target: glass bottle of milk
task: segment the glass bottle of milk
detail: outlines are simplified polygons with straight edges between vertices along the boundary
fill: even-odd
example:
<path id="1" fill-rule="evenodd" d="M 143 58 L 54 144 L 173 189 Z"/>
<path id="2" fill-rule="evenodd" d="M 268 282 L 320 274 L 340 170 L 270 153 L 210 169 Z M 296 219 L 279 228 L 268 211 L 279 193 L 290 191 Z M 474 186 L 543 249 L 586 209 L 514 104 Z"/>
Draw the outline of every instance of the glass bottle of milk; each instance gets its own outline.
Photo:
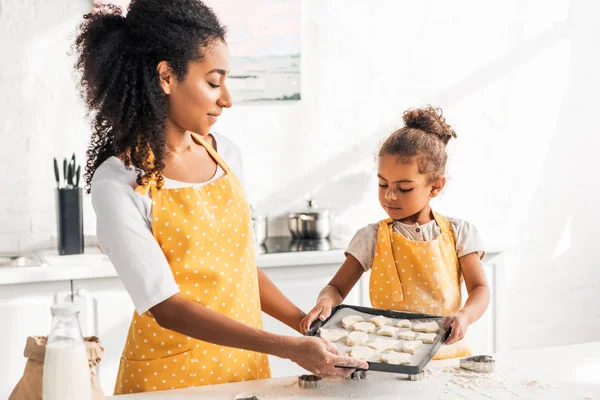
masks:
<path id="1" fill-rule="evenodd" d="M 88 365 L 88 356 L 78 320 L 79 309 L 74 303 L 65 303 L 63 304 L 56 304 L 51 307 L 52 319 L 52 325 L 46 348 L 44 363 L 43 380 L 43 400 L 92 400 L 90 369 Z"/>

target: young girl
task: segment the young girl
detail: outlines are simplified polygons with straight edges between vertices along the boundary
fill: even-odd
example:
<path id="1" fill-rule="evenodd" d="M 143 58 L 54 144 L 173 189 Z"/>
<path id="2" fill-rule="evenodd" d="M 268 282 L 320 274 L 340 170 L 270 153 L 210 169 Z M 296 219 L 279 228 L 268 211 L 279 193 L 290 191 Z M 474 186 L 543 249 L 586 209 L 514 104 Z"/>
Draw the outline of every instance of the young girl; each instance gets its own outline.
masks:
<path id="1" fill-rule="evenodd" d="M 323 320 L 329 316 L 333 307 L 341 303 L 365 271 L 371 270 L 370 285 L 370 299 L 373 307 L 386 309 L 446 316 L 444 326 L 452 326 L 452 334 L 435 358 L 470 356 L 470 351 L 462 339 L 470 325 L 481 317 L 489 303 L 489 290 L 481 263 L 485 255 L 476 228 L 466 221 L 444 217 L 431 209 L 430 200 L 439 195 L 445 184 L 446 146 L 449 140 L 456 135 L 446 122 L 440 109 L 430 107 L 406 111 L 403 116 L 405 126 L 389 136 L 380 149 L 378 161 L 379 201 L 389 218 L 360 229 L 351 241 L 346 252 L 346 260 L 328 285 L 321 291 L 316 305 L 301 323 L 301 330 L 305 333 L 317 318 Z M 468 292 L 468 299 L 462 308 L 460 285 L 463 278 Z"/>

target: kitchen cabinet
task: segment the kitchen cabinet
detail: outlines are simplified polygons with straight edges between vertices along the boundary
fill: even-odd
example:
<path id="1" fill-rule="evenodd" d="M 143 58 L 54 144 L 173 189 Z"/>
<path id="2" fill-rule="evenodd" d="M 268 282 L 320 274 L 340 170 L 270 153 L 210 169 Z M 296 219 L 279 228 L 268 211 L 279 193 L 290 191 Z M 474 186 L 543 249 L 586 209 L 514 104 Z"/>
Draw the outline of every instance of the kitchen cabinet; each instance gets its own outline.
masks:
<path id="1" fill-rule="evenodd" d="M 106 394 L 112 394 L 121 355 L 134 307 L 119 278 L 73 280 L 74 301 L 80 305 L 80 322 L 85 336 L 95 335 L 100 338 L 105 350 L 104 358 L 96 371 L 102 387 Z M 285 295 L 303 310 L 308 311 L 313 307 L 320 291 L 329 281 L 339 267 L 337 263 L 326 265 L 306 265 L 263 268 L 265 272 Z M 303 369 L 290 361 L 271 356 L 270 360 L 272 368 L 273 376 L 286 376 L 305 373 Z M 296 336 L 300 334 L 264 313 L 264 329 L 279 334 Z M 360 304 L 360 284 L 349 295 L 346 301 L 350 304 Z"/>
<path id="2" fill-rule="evenodd" d="M 301 309 L 306 312 L 312 309 L 321 290 L 331 279 L 338 269 L 341 263 L 304 266 L 291 266 L 263 269 L 279 289 L 294 303 Z M 300 375 L 307 372 L 291 361 L 270 356 L 271 369 L 273 377 Z M 284 335 L 299 336 L 298 332 L 265 314 L 264 315 L 264 330 Z M 359 282 L 344 301 L 349 304 L 361 304 L 361 283 Z"/>
<path id="3" fill-rule="evenodd" d="M 119 277 L 78 280 L 73 281 L 74 302 L 80 304 L 80 322 L 84 336 L 98 336 L 105 350 L 103 358 L 96 371 L 98 378 L 104 391 L 108 396 L 113 393 L 122 350 L 124 347 L 130 322 L 134 311 L 134 306 Z"/>
<path id="4" fill-rule="evenodd" d="M 70 295 L 71 291 L 70 281 L 55 281 L 53 282 L 46 282 L 6 285 L 0 286 L 0 318 L 3 327 L 0 331 L 0 342 L 2 346 L 2 361 L 0 365 L 0 399 L 7 399 L 15 385 L 21 377 L 26 363 L 23 352 L 28 336 L 46 336 L 50 331 L 52 317 L 50 308 L 60 297 Z"/>
<path id="5" fill-rule="evenodd" d="M 473 354 L 491 354 L 497 351 L 496 342 L 496 327 L 495 322 L 496 318 L 497 298 L 496 271 L 495 262 L 486 262 L 483 266 L 490 290 L 490 303 L 486 311 L 482 317 L 468 328 L 467 336 L 468 342 Z M 463 302 L 466 301 L 468 295 L 464 283 L 462 286 L 462 294 Z"/>
<path id="6" fill-rule="evenodd" d="M 72 300 L 80 306 L 80 323 L 84 336 L 98 335 L 106 352 L 96 371 L 103 389 L 107 395 L 112 394 L 121 355 L 134 308 L 133 303 L 108 259 L 98 261 L 98 257 L 82 255 L 70 262 L 68 256 L 56 257 L 55 264 L 37 268 L 12 269 L 0 281 L 0 316 L 8 328 L 0 331 L 0 342 L 5 350 L 3 355 L 7 361 L 0 364 L 0 399 L 6 398 L 22 374 L 25 363 L 23 351 L 27 336 L 49 334 L 51 320 L 50 306 L 55 302 Z M 288 298 L 306 312 L 313 308 L 320 291 L 336 273 L 344 258 L 343 251 L 318 252 L 269 254 L 256 259 L 258 264 Z M 491 304 L 482 319 L 470 327 L 468 337 L 474 353 L 488 353 L 503 350 L 497 328 L 501 323 L 503 290 L 505 286 L 501 253 L 489 253 L 483 265 L 491 290 Z M 370 306 L 369 293 L 369 273 L 365 273 L 359 282 L 345 300 L 346 304 Z M 299 375 L 306 372 L 291 361 L 270 356 L 273 377 Z M 279 334 L 296 336 L 300 334 L 265 314 L 264 319 L 264 329 Z"/>

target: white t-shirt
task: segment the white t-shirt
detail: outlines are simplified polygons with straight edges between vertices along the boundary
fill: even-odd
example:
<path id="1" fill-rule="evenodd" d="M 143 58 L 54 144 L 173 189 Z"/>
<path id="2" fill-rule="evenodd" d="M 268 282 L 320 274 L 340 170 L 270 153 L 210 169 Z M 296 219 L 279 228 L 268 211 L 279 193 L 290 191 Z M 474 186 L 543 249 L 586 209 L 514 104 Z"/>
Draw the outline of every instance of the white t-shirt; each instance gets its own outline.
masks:
<path id="1" fill-rule="evenodd" d="M 366 272 L 371 268 L 376 250 L 378 230 L 379 223 L 374 223 L 359 229 L 350 242 L 345 254 L 350 254 L 356 258 L 360 263 Z M 452 218 L 447 218 L 455 237 L 455 245 L 458 258 L 471 253 L 477 252 L 483 261 L 485 254 L 480 236 L 475 226 L 464 220 Z M 435 220 L 422 225 L 417 224 L 411 225 L 402 223 L 398 221 L 394 221 L 393 226 L 393 230 L 408 239 L 414 241 L 430 241 L 435 239 L 442 233 Z"/>
<path id="2" fill-rule="evenodd" d="M 137 312 L 141 314 L 180 291 L 166 258 L 152 232 L 152 202 L 150 197 L 135 192 L 137 175 L 133 169 L 128 169 L 118 157 L 110 157 L 97 168 L 91 183 L 91 197 L 97 220 L 97 237 L 102 250 L 106 253 L 123 283 L 135 306 Z M 212 133 L 216 143 L 216 150 L 244 186 L 241 151 L 237 146 L 223 135 Z M 177 188 L 189 186 L 201 187 L 225 175 L 222 169 L 219 165 L 215 174 L 208 182 L 193 184 L 166 179 L 163 188 Z"/>

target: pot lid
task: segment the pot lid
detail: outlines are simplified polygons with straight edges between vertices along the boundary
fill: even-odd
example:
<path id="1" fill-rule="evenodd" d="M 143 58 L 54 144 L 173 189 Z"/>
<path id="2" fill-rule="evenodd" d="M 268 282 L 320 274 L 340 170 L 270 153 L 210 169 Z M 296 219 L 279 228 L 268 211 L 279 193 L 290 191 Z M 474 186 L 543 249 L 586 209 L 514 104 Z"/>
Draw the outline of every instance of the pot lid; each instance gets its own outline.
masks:
<path id="1" fill-rule="evenodd" d="M 313 199 L 309 199 L 307 202 L 307 207 L 298 211 L 294 211 L 290 213 L 294 215 L 301 214 L 308 215 L 312 215 L 329 214 L 331 210 L 324 208 L 318 208 L 315 201 Z"/>

